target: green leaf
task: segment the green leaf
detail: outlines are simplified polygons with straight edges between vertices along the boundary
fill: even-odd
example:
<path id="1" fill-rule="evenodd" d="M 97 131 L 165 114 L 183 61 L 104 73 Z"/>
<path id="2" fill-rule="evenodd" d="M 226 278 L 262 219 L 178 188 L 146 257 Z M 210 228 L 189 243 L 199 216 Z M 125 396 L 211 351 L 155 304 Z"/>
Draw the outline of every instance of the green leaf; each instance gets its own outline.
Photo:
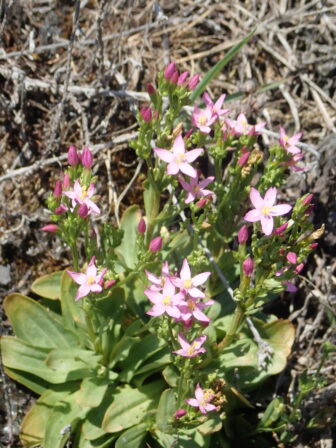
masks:
<path id="1" fill-rule="evenodd" d="M 17 337 L 31 344 L 39 347 L 58 348 L 68 348 L 78 345 L 78 340 L 75 334 L 64 327 L 62 317 L 42 306 L 36 301 L 20 294 L 14 293 L 5 298 L 4 307 L 15 332 Z"/>
<path id="2" fill-rule="evenodd" d="M 137 262 L 137 246 L 136 242 L 137 238 L 137 227 L 138 223 L 141 218 L 141 213 L 137 205 L 133 205 L 126 210 L 123 215 L 120 223 L 120 227 L 124 232 L 122 243 L 117 247 L 115 251 L 125 263 L 128 268 L 133 269 Z"/>
<path id="3" fill-rule="evenodd" d="M 119 390 L 114 394 L 114 400 L 107 410 L 104 417 L 102 427 L 107 432 L 118 432 L 128 428 L 141 422 L 145 417 L 157 399 L 158 395 L 163 387 L 163 383 L 159 381 L 136 389 L 126 387 Z"/>
<path id="4" fill-rule="evenodd" d="M 61 282 L 63 271 L 58 271 L 51 274 L 45 275 L 35 280 L 32 285 L 31 288 L 33 292 L 42 297 L 49 299 L 59 299 L 61 295 Z"/>
<path id="5" fill-rule="evenodd" d="M 172 429 L 172 425 L 173 415 L 176 410 L 176 401 L 174 391 L 171 389 L 165 389 L 161 395 L 157 411 L 156 418 L 156 426 L 158 430 L 164 432 L 168 432 Z"/>
<path id="6" fill-rule="evenodd" d="M 62 313 L 65 323 L 68 328 L 72 328 L 77 329 L 78 327 L 82 329 L 86 327 L 85 318 L 85 314 L 82 308 L 82 303 L 79 301 L 75 301 L 75 298 L 78 287 L 73 281 L 69 275 L 68 275 L 65 270 L 62 276 L 61 287 L 61 303 Z"/>
<path id="7" fill-rule="evenodd" d="M 104 397 L 106 391 L 109 384 L 108 380 L 104 378 L 103 379 L 99 378 L 84 378 L 81 384 L 80 389 L 77 394 L 76 398 L 77 400 L 77 404 L 84 407 L 88 407 L 92 408 L 100 405 Z"/>
<path id="8" fill-rule="evenodd" d="M 201 434 L 206 435 L 214 433 L 220 431 L 222 427 L 222 422 L 218 414 L 213 412 L 203 424 L 197 427 L 197 429 Z"/>
<path id="9" fill-rule="evenodd" d="M 115 448 L 139 448 L 144 447 L 142 443 L 147 433 L 147 424 L 141 423 L 135 426 L 134 426 L 122 433 L 122 434 L 118 439 L 115 444 Z"/>
<path id="10" fill-rule="evenodd" d="M 46 359 L 46 365 L 59 374 L 63 374 L 66 380 L 67 381 L 85 378 L 86 376 L 90 375 L 90 371 L 97 369 L 102 358 L 101 356 L 92 351 L 75 348 L 70 349 L 53 349 L 48 355 Z"/>
<path id="11" fill-rule="evenodd" d="M 265 411 L 257 427 L 257 430 L 261 430 L 270 428 L 276 421 L 278 421 L 282 414 L 283 414 L 284 408 L 283 400 L 277 397 L 270 402 Z"/>
<path id="12" fill-rule="evenodd" d="M 43 379 L 31 374 L 31 373 L 14 369 L 4 367 L 4 371 L 9 377 L 23 385 L 37 394 L 42 395 L 45 391 L 49 389 L 51 385 L 49 382 L 43 380 Z"/>
<path id="13" fill-rule="evenodd" d="M 162 372 L 162 374 L 163 376 L 168 385 L 172 387 L 176 387 L 178 383 L 179 377 L 180 379 L 180 374 L 175 366 L 171 365 L 166 366 Z"/>
<path id="14" fill-rule="evenodd" d="M 217 62 L 217 64 L 211 69 L 209 71 L 201 81 L 196 88 L 192 93 L 190 97 L 191 102 L 194 102 L 196 98 L 200 96 L 206 88 L 209 83 L 213 80 L 228 63 L 250 39 L 251 39 L 255 32 L 254 28 L 245 38 L 241 40 L 238 44 L 231 48 L 224 58 Z"/>

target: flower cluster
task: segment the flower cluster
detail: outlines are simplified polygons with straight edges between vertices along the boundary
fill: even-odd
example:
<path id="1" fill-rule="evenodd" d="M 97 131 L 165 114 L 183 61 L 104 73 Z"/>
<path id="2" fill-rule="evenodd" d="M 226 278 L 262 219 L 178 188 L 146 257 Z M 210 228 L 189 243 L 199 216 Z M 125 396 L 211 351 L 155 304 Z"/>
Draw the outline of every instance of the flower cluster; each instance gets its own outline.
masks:
<path id="1" fill-rule="evenodd" d="M 85 273 L 80 273 L 67 270 L 68 275 L 80 286 L 77 292 L 75 300 L 77 301 L 82 298 L 87 296 L 91 293 L 98 293 L 102 292 L 104 284 L 104 276 L 107 270 L 106 268 L 102 269 L 98 275 L 97 268 L 95 264 L 95 257 L 92 258 L 85 271 Z"/>

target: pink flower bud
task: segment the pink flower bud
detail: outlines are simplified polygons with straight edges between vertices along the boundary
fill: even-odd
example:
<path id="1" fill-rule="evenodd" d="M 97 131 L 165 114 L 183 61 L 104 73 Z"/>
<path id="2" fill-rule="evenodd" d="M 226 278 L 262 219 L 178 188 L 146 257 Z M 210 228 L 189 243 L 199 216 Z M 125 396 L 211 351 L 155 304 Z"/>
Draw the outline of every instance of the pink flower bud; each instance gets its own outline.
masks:
<path id="1" fill-rule="evenodd" d="M 82 218 L 84 219 L 88 217 L 89 213 L 89 210 L 86 204 L 84 203 L 80 205 L 78 209 L 78 215 Z"/>
<path id="2" fill-rule="evenodd" d="M 189 72 L 187 71 L 184 72 L 179 76 L 177 81 L 177 85 L 180 86 L 184 85 L 188 76 L 189 76 Z"/>
<path id="3" fill-rule="evenodd" d="M 164 71 L 164 78 L 167 80 L 169 80 L 172 76 L 175 71 L 176 67 L 176 63 L 174 62 L 170 62 L 166 67 Z"/>
<path id="4" fill-rule="evenodd" d="M 104 289 L 108 289 L 112 287 L 112 286 L 116 284 L 116 280 L 112 279 L 114 280 L 109 280 L 104 283 Z"/>
<path id="5" fill-rule="evenodd" d="M 171 77 L 170 80 L 171 83 L 176 84 L 177 84 L 177 83 L 179 76 L 179 72 L 177 71 L 175 71 Z"/>
<path id="6" fill-rule="evenodd" d="M 49 224 L 45 226 L 40 229 L 42 231 L 53 233 L 57 232 L 59 229 L 59 227 L 55 224 Z"/>
<path id="7" fill-rule="evenodd" d="M 285 250 L 284 248 L 280 248 L 279 250 L 279 254 L 282 255 L 284 255 L 286 251 Z"/>
<path id="8" fill-rule="evenodd" d="M 140 114 L 143 120 L 147 123 L 151 121 L 152 119 L 152 112 L 150 107 L 142 107 L 140 111 Z"/>
<path id="9" fill-rule="evenodd" d="M 56 215 L 60 215 L 62 214 L 68 210 L 67 207 L 63 204 L 62 204 L 54 210 L 54 212 Z"/>
<path id="10" fill-rule="evenodd" d="M 65 173 L 64 175 L 63 182 L 63 188 L 66 190 L 70 188 L 71 184 L 70 178 L 68 174 L 69 173 Z"/>
<path id="11" fill-rule="evenodd" d="M 141 218 L 138 224 L 138 225 L 137 229 L 140 234 L 144 234 L 146 231 L 146 223 L 144 219 L 145 218 Z"/>
<path id="12" fill-rule="evenodd" d="M 275 229 L 274 230 L 274 234 L 278 235 L 282 235 L 285 230 L 286 230 L 288 226 L 288 222 L 286 222 L 284 223 Z"/>
<path id="13" fill-rule="evenodd" d="M 59 180 L 57 180 L 55 184 L 53 195 L 56 198 L 60 197 L 62 194 L 62 182 Z"/>
<path id="14" fill-rule="evenodd" d="M 315 243 L 311 243 L 309 246 L 309 248 L 314 250 L 315 249 L 318 247 L 319 243 L 313 242 Z"/>
<path id="15" fill-rule="evenodd" d="M 286 257 L 289 263 L 294 264 L 298 263 L 297 262 L 297 255 L 293 252 L 288 252 L 287 256 Z"/>
<path id="16" fill-rule="evenodd" d="M 81 159 L 82 164 L 85 168 L 89 169 L 92 167 L 93 161 L 93 157 L 91 152 L 89 148 L 87 147 L 85 147 L 82 152 Z"/>
<path id="17" fill-rule="evenodd" d="M 244 275 L 247 276 L 251 276 L 253 272 L 254 267 L 254 263 L 251 257 L 249 257 L 242 263 L 243 271 Z"/>
<path id="18" fill-rule="evenodd" d="M 196 206 L 201 208 L 205 206 L 206 204 L 212 200 L 212 195 L 209 195 L 206 197 L 201 198 L 197 203 L 196 201 Z"/>
<path id="19" fill-rule="evenodd" d="M 238 240 L 239 244 L 243 244 L 247 242 L 249 235 L 248 229 L 247 229 L 246 225 L 243 225 L 239 231 L 238 234 Z"/>
<path id="20" fill-rule="evenodd" d="M 313 198 L 313 194 L 308 194 L 302 198 L 302 204 L 307 206 L 308 205 L 310 204 Z"/>
<path id="21" fill-rule="evenodd" d="M 297 265 L 295 269 L 295 272 L 298 274 L 301 272 L 304 267 L 304 263 L 301 263 Z"/>
<path id="22" fill-rule="evenodd" d="M 152 85 L 154 84 L 148 83 L 146 86 L 147 93 L 151 96 L 156 94 L 156 90 L 154 86 Z"/>
<path id="23" fill-rule="evenodd" d="M 195 129 L 191 128 L 186 132 L 184 139 L 185 141 L 188 140 L 188 139 L 192 134 L 194 130 Z"/>
<path id="24" fill-rule="evenodd" d="M 162 239 L 161 237 L 157 237 L 152 240 L 151 241 L 149 245 L 149 250 L 152 252 L 156 252 L 161 250 L 162 246 Z"/>
<path id="25" fill-rule="evenodd" d="M 74 166 L 78 165 L 79 161 L 80 162 L 78 153 L 75 147 L 76 146 L 70 146 L 68 150 L 68 161 L 69 165 Z"/>
<path id="26" fill-rule="evenodd" d="M 244 152 L 239 158 L 237 164 L 242 167 L 243 166 L 246 164 L 249 158 L 250 154 L 250 152 Z"/>
<path id="27" fill-rule="evenodd" d="M 190 79 L 188 83 L 188 89 L 190 90 L 194 90 L 198 84 L 199 83 L 200 75 L 198 74 L 194 74 Z"/>
<path id="28" fill-rule="evenodd" d="M 183 409 L 177 409 L 174 414 L 174 416 L 176 419 L 180 419 L 181 418 L 188 413 L 187 412 L 187 411 Z"/>

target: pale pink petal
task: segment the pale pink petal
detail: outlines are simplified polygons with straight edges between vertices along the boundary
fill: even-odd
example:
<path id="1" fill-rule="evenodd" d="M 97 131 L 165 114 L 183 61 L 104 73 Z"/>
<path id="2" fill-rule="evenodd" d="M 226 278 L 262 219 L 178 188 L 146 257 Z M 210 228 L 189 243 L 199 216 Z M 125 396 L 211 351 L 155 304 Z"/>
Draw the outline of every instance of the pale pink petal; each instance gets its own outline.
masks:
<path id="1" fill-rule="evenodd" d="M 171 317 L 172 317 L 176 319 L 180 318 L 181 314 L 178 308 L 177 307 L 169 306 L 167 307 L 166 308 L 166 313 Z"/>
<path id="2" fill-rule="evenodd" d="M 195 390 L 195 396 L 198 401 L 199 401 L 203 400 L 204 396 L 204 394 L 203 390 L 198 383 Z"/>
<path id="3" fill-rule="evenodd" d="M 159 148 L 155 148 L 154 150 L 158 157 L 162 160 L 168 163 L 171 163 L 175 158 L 171 151 L 165 149 Z"/>
<path id="4" fill-rule="evenodd" d="M 189 265 L 187 259 L 184 259 L 183 262 L 182 267 L 180 273 L 180 278 L 184 281 L 191 279 L 191 273 Z"/>
<path id="5" fill-rule="evenodd" d="M 201 125 L 199 128 L 201 132 L 205 134 L 209 134 L 211 132 L 211 128 L 209 126 Z"/>
<path id="6" fill-rule="evenodd" d="M 187 191 L 190 192 L 192 189 L 191 185 L 184 181 L 182 177 L 180 175 L 178 179 L 183 188 Z"/>
<path id="7" fill-rule="evenodd" d="M 185 154 L 185 160 L 186 160 L 190 163 L 197 159 L 204 151 L 204 149 L 202 148 L 197 148 L 190 151 Z M 190 176 L 193 177 L 197 177 L 195 176 Z"/>
<path id="8" fill-rule="evenodd" d="M 91 183 L 87 191 L 87 192 L 89 196 L 90 197 L 94 195 L 95 191 L 95 187 L 93 183 Z"/>
<path id="9" fill-rule="evenodd" d="M 184 154 L 185 152 L 185 144 L 181 134 L 179 134 L 174 141 L 172 150 L 173 150 L 174 155 Z"/>
<path id="10" fill-rule="evenodd" d="M 87 278 L 87 276 L 86 275 L 82 273 L 78 273 L 67 270 L 68 275 L 78 284 L 81 285 L 85 283 Z"/>
<path id="11" fill-rule="evenodd" d="M 87 205 L 87 206 L 92 212 L 96 214 L 100 214 L 100 210 L 96 204 L 92 201 L 89 199 L 87 199 L 82 202 Z"/>
<path id="12" fill-rule="evenodd" d="M 198 400 L 197 400 L 194 398 L 189 398 L 191 399 L 187 399 L 185 400 L 187 404 L 188 404 L 195 407 L 199 407 L 199 405 Z"/>
<path id="13" fill-rule="evenodd" d="M 205 296 L 205 294 L 199 289 L 194 287 L 189 289 L 188 288 L 188 293 L 191 297 L 196 298 L 204 298 Z"/>
<path id="14" fill-rule="evenodd" d="M 175 287 L 168 277 L 167 280 L 164 285 L 162 294 L 164 297 L 168 296 L 170 297 L 174 295 L 175 293 Z"/>
<path id="15" fill-rule="evenodd" d="M 180 170 L 185 174 L 191 177 L 195 177 L 197 176 L 197 172 L 192 166 L 187 163 L 182 163 L 179 167 Z M 176 174 L 175 172 L 174 174 Z"/>
<path id="16" fill-rule="evenodd" d="M 213 182 L 215 178 L 213 177 L 215 176 L 212 176 L 208 177 L 203 180 L 199 183 L 199 187 L 202 189 L 206 187 L 212 182 Z"/>
<path id="17" fill-rule="evenodd" d="M 215 103 L 214 106 L 215 113 L 216 112 L 218 112 L 221 108 L 223 104 L 224 100 L 226 96 L 225 94 L 222 94 Z"/>
<path id="18" fill-rule="evenodd" d="M 269 235 L 272 233 L 273 227 L 273 219 L 271 216 L 265 215 L 261 215 L 261 220 L 260 218 L 262 230 L 266 234 L 264 235 Z"/>
<path id="19" fill-rule="evenodd" d="M 281 216 L 286 214 L 293 208 L 288 204 L 277 204 L 279 205 L 272 206 L 270 213 L 271 216 Z"/>
<path id="20" fill-rule="evenodd" d="M 157 285 L 160 285 L 161 283 L 160 279 L 152 273 L 146 270 L 145 271 L 146 275 L 148 279 L 151 283 L 153 283 Z"/>
<path id="21" fill-rule="evenodd" d="M 158 305 L 154 305 L 146 314 L 150 315 L 151 316 L 156 317 L 162 315 L 165 311 L 165 309 L 163 305 L 157 304 Z"/>
<path id="22" fill-rule="evenodd" d="M 244 218 L 244 219 L 249 222 L 255 222 L 260 220 L 261 216 L 261 214 L 259 210 L 256 209 L 248 211 L 245 215 Z"/>
<path id="23" fill-rule="evenodd" d="M 196 308 L 192 313 L 195 319 L 199 321 L 204 323 L 208 323 L 210 322 L 210 318 L 206 315 L 198 308 Z"/>
<path id="24" fill-rule="evenodd" d="M 97 274 L 97 269 L 95 265 L 90 263 L 87 268 L 86 273 L 87 277 L 91 277 L 95 278 Z"/>
<path id="25" fill-rule="evenodd" d="M 206 282 L 209 277 L 211 274 L 211 272 L 204 272 L 199 274 L 194 277 L 193 276 L 192 282 L 194 286 L 198 286 Z"/>
<path id="26" fill-rule="evenodd" d="M 146 289 L 144 292 L 144 293 L 151 302 L 155 304 L 158 303 L 162 302 L 162 294 L 156 291 L 150 290 L 151 289 Z"/>
<path id="27" fill-rule="evenodd" d="M 84 285 L 81 285 L 77 292 L 76 298 L 75 299 L 76 301 L 83 297 L 86 297 L 90 292 L 90 286 L 86 284 L 82 284 Z"/>
<path id="28" fill-rule="evenodd" d="M 91 284 L 90 290 L 91 288 L 91 292 L 101 292 L 102 290 L 102 286 L 98 284 L 93 284 L 92 286 Z"/>
<path id="29" fill-rule="evenodd" d="M 187 204 L 195 200 L 196 196 L 195 193 L 191 192 L 189 192 L 186 199 L 185 198 L 185 203 Z"/>
<path id="30" fill-rule="evenodd" d="M 180 346 L 181 344 L 182 349 L 187 350 L 190 346 L 190 345 L 181 333 L 179 333 L 178 335 L 178 339 Z"/>
<path id="31" fill-rule="evenodd" d="M 251 187 L 250 193 L 249 196 L 252 203 L 255 208 L 260 208 L 264 206 L 264 201 L 259 192 L 255 188 Z"/>
<path id="32" fill-rule="evenodd" d="M 167 174 L 172 175 L 176 175 L 179 171 L 181 167 L 176 163 L 174 162 L 170 163 L 169 164 L 167 167 Z M 182 169 L 181 170 L 182 172 Z"/>
<path id="33" fill-rule="evenodd" d="M 208 107 L 208 105 L 212 106 L 213 104 L 213 103 L 210 96 L 207 92 L 205 92 L 202 97 L 203 100 Z"/>
<path id="34" fill-rule="evenodd" d="M 264 204 L 267 206 L 273 206 L 276 200 L 277 191 L 276 187 L 270 187 L 266 192 L 264 198 Z"/>

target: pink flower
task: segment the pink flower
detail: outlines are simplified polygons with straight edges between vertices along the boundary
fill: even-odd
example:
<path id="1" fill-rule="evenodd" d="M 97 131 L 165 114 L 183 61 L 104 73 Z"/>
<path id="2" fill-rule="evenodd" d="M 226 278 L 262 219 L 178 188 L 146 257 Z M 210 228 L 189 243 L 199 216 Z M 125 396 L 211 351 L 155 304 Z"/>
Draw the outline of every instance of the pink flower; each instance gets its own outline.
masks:
<path id="1" fill-rule="evenodd" d="M 178 319 L 181 315 L 178 305 L 183 304 L 184 295 L 181 293 L 175 293 L 175 288 L 173 284 L 168 280 L 164 284 L 162 292 L 156 291 L 149 289 L 145 290 L 144 293 L 153 304 L 153 307 L 146 313 L 149 315 L 155 317 L 159 316 L 166 313 L 171 317 Z"/>
<path id="2" fill-rule="evenodd" d="M 199 148 L 186 152 L 185 147 L 184 141 L 181 134 L 179 134 L 174 141 L 172 151 L 160 148 L 155 148 L 154 150 L 158 157 L 165 162 L 168 163 L 167 170 L 167 174 L 174 175 L 180 171 L 189 176 L 193 178 L 197 177 L 197 171 L 189 164 L 192 162 L 203 153 L 203 149 Z"/>
<path id="3" fill-rule="evenodd" d="M 256 125 L 250 125 L 247 120 L 245 115 L 241 113 L 238 117 L 236 121 L 234 121 L 230 119 L 226 119 L 225 121 L 227 125 L 233 134 L 238 136 L 242 135 L 255 136 L 260 134 L 260 132 L 264 127 L 266 123 L 265 122 L 259 123 Z"/>
<path id="4" fill-rule="evenodd" d="M 304 155 L 301 151 L 300 153 L 294 154 L 289 161 L 283 162 L 282 161 L 282 165 L 289 168 L 295 172 L 306 171 L 307 171 L 307 169 L 300 167 L 297 163 L 303 159 L 304 157 Z"/>
<path id="5" fill-rule="evenodd" d="M 213 300 L 209 300 L 205 302 L 196 299 L 188 296 L 185 300 L 185 304 L 179 307 L 181 314 L 180 320 L 183 321 L 184 325 L 187 326 L 191 323 L 193 318 L 198 321 L 202 324 L 207 325 L 210 323 L 210 319 L 203 311 L 204 308 L 210 306 L 215 302 Z"/>
<path id="6" fill-rule="evenodd" d="M 203 390 L 198 383 L 195 390 L 195 398 L 186 399 L 186 402 L 190 405 L 196 407 L 198 407 L 201 413 L 205 414 L 210 411 L 216 410 L 216 406 L 210 403 L 213 398 L 214 398 L 214 394 L 209 390 Z"/>
<path id="7" fill-rule="evenodd" d="M 255 209 L 249 211 L 245 214 L 244 219 L 249 222 L 255 222 L 260 221 L 262 229 L 266 236 L 272 233 L 274 223 L 273 222 L 273 216 L 281 216 L 286 214 L 290 211 L 292 207 L 287 204 L 282 204 L 274 205 L 276 200 L 277 190 L 275 187 L 270 187 L 266 192 L 263 199 L 260 194 L 256 189 L 252 187 L 250 191 L 250 199 Z"/>
<path id="8" fill-rule="evenodd" d="M 146 275 L 148 279 L 152 284 L 149 287 L 150 290 L 157 291 L 161 291 L 165 284 L 167 279 L 171 279 L 172 277 L 169 272 L 169 268 L 168 263 L 167 261 L 163 263 L 160 277 L 158 277 L 152 273 L 146 270 L 145 271 Z"/>
<path id="9" fill-rule="evenodd" d="M 103 278 L 105 274 L 107 269 L 105 268 L 97 275 L 97 268 L 95 265 L 95 257 L 92 257 L 90 262 L 86 269 L 86 273 L 80 273 L 74 272 L 67 270 L 68 275 L 78 284 L 80 285 L 75 299 L 77 302 L 80 298 L 85 297 L 91 293 L 98 293 L 102 291 L 102 286 Z"/>
<path id="10" fill-rule="evenodd" d="M 197 198 L 204 197 L 213 194 L 213 192 L 205 189 L 206 186 L 212 182 L 213 182 L 214 178 L 213 176 L 208 177 L 200 182 L 199 183 L 197 175 L 195 178 L 190 178 L 190 184 L 184 181 L 182 177 L 179 177 L 179 181 L 184 189 L 188 194 L 185 200 L 186 205 L 191 202 Z"/>
<path id="11" fill-rule="evenodd" d="M 181 333 L 179 333 L 178 338 L 179 343 L 181 347 L 181 349 L 172 352 L 175 354 L 177 354 L 184 357 L 195 357 L 200 354 L 205 353 L 206 349 L 202 346 L 207 338 L 207 336 L 203 335 L 197 338 L 191 343 L 188 342 Z"/>
<path id="12" fill-rule="evenodd" d="M 184 259 L 180 273 L 180 277 L 175 277 L 177 278 L 172 279 L 173 284 L 181 290 L 184 294 L 188 294 L 194 298 L 204 298 L 205 294 L 201 290 L 196 287 L 206 282 L 211 273 L 212 272 L 206 272 L 199 274 L 192 278 L 190 268 L 187 259 Z"/>
<path id="13" fill-rule="evenodd" d="M 302 136 L 301 132 L 295 134 L 291 137 L 288 136 L 285 131 L 284 128 L 280 127 L 279 138 L 279 142 L 282 147 L 288 152 L 292 154 L 298 154 L 302 151 L 296 146 L 295 146 L 299 141 Z"/>
<path id="14" fill-rule="evenodd" d="M 211 125 L 217 120 L 217 116 L 212 114 L 212 107 L 208 106 L 204 109 L 199 109 L 199 108 L 195 106 L 194 109 L 192 116 L 192 122 L 194 126 L 198 128 L 201 132 L 205 134 L 209 134 L 211 131 Z"/>
<path id="15" fill-rule="evenodd" d="M 72 200 L 72 204 L 73 210 L 77 204 L 81 205 L 84 204 L 87 206 L 89 215 L 92 212 L 96 214 L 100 214 L 100 211 L 97 205 L 90 199 L 95 193 L 95 188 L 92 182 L 88 189 L 85 187 L 80 185 L 78 178 L 75 182 L 73 191 L 67 191 L 63 193 Z"/>
<path id="16" fill-rule="evenodd" d="M 203 98 L 203 99 L 205 103 L 208 107 L 211 107 L 212 113 L 214 115 L 218 117 L 219 117 L 229 112 L 229 109 L 222 109 L 222 106 L 226 96 L 225 94 L 221 95 L 215 103 L 212 101 L 208 93 L 204 93 Z"/>

